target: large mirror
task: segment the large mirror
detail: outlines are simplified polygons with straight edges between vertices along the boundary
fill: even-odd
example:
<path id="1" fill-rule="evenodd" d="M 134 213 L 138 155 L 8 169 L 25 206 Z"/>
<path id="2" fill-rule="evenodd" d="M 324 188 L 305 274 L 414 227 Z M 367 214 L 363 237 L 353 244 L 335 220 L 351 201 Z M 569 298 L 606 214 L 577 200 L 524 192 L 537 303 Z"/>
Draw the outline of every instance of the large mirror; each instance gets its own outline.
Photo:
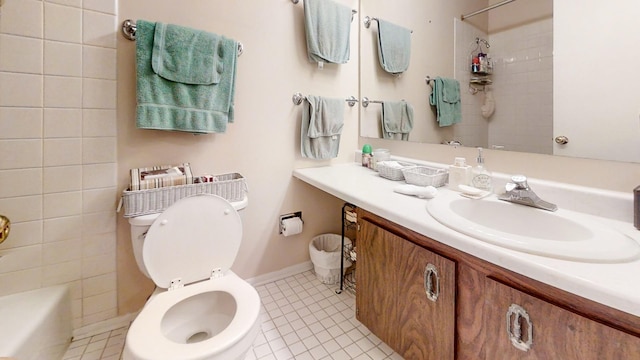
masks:
<path id="1" fill-rule="evenodd" d="M 428 143 L 458 142 L 465 146 L 479 146 L 504 150 L 631 162 L 640 162 L 640 94 L 638 64 L 640 53 L 633 44 L 639 43 L 640 33 L 634 27 L 634 16 L 640 8 L 640 2 L 606 3 L 595 0 L 511 0 L 462 0 L 440 1 L 407 0 L 390 2 L 382 0 L 361 0 L 361 21 L 365 16 L 382 19 L 412 30 L 411 39 L 411 61 L 408 70 L 399 76 L 384 72 L 378 61 L 378 24 L 373 20 L 368 28 L 360 23 L 360 96 L 376 101 L 405 101 L 413 107 L 413 126 L 407 140 Z M 434 83 L 425 81 L 426 77 L 455 78 L 460 84 L 461 122 L 450 126 L 439 126 L 435 107 L 429 104 L 429 97 Z M 360 124 L 362 137 L 383 138 L 381 104 L 373 102 L 361 109 Z M 473 58 L 480 52 L 488 54 L 492 61 L 493 71 L 488 77 L 472 73 Z M 505 3 L 488 11 L 461 20 L 461 16 L 499 4 Z"/>

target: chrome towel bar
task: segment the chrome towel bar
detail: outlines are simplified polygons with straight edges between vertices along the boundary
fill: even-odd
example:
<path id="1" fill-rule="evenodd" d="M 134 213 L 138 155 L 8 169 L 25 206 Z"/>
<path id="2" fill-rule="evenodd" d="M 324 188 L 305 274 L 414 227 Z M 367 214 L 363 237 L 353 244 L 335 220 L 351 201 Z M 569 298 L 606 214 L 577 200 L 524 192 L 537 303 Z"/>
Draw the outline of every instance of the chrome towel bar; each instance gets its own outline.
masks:
<path id="1" fill-rule="evenodd" d="M 295 92 L 292 97 L 292 101 L 294 105 L 299 105 L 303 102 L 302 101 L 306 99 L 306 96 L 299 92 Z M 352 107 L 358 102 L 358 99 L 353 96 L 349 96 L 351 97 L 345 99 L 345 100 L 351 108 Z"/>
<path id="2" fill-rule="evenodd" d="M 122 28 L 123 36 L 127 39 L 133 41 L 137 40 L 136 39 L 136 33 L 137 27 L 135 23 L 130 19 L 128 19 L 123 21 Z M 243 44 L 240 42 L 238 42 L 238 56 L 240 56 L 243 52 Z"/>

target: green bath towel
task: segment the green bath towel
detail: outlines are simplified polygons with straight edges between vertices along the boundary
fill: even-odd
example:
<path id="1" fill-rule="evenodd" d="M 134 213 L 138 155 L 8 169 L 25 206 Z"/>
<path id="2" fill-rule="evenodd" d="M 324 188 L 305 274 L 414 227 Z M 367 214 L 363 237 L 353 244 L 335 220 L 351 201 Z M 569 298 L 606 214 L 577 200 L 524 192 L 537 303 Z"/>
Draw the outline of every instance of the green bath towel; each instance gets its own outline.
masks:
<path id="1" fill-rule="evenodd" d="M 384 139 L 395 139 L 408 141 L 409 137 L 409 134 L 413 127 L 413 108 L 410 104 L 403 100 L 398 102 L 384 101 L 382 104 L 382 130 Z"/>
<path id="2" fill-rule="evenodd" d="M 437 120 L 440 127 L 449 126 L 460 122 L 462 118 L 461 112 L 460 91 L 460 86 L 458 80 L 436 77 L 434 81 L 432 92 L 430 96 L 430 104 L 437 107 Z"/>
<path id="3" fill-rule="evenodd" d="M 302 118 L 301 123 L 301 153 L 304 157 L 308 158 L 321 160 L 334 158 L 338 156 L 341 133 L 344 123 L 344 109 L 345 103 L 344 99 L 319 97 L 319 96 L 308 95 L 303 104 Z"/>
<path id="4" fill-rule="evenodd" d="M 378 19 L 378 52 L 379 62 L 382 68 L 387 72 L 393 74 L 399 74 L 405 72 L 409 67 L 411 52 L 411 30 L 405 28 L 383 20 Z"/>
<path id="5" fill-rule="evenodd" d="M 138 128 L 149 129 L 182 131 L 196 133 L 225 133 L 228 122 L 233 122 L 237 51 L 237 42 L 222 36 L 184 27 L 159 24 L 138 19 L 136 35 L 137 103 L 137 113 L 136 124 Z"/>
<path id="6" fill-rule="evenodd" d="M 352 12 L 350 8 L 330 0 L 304 0 L 304 18 L 308 57 L 310 61 L 343 64 L 348 62 L 350 55 L 350 33 Z"/>

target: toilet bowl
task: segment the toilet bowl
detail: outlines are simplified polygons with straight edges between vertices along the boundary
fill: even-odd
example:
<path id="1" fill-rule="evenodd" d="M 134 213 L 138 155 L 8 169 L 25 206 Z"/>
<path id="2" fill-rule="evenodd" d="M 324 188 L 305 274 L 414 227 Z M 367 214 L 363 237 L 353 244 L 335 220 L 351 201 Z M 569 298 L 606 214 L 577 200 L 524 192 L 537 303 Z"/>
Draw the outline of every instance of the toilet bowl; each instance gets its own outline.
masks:
<path id="1" fill-rule="evenodd" d="M 131 219 L 135 254 L 138 265 L 158 286 L 129 328 L 122 359 L 129 360 L 195 359 L 224 360 L 243 359 L 260 330 L 259 314 L 260 310 L 260 298 L 255 288 L 235 274 L 229 269 L 236 257 L 242 236 L 242 224 L 238 213 L 231 203 L 215 195 L 199 195 L 180 200 L 157 216 L 145 215 L 146 219 Z M 143 230 L 144 221 L 152 223 L 145 235 L 133 235 Z"/>

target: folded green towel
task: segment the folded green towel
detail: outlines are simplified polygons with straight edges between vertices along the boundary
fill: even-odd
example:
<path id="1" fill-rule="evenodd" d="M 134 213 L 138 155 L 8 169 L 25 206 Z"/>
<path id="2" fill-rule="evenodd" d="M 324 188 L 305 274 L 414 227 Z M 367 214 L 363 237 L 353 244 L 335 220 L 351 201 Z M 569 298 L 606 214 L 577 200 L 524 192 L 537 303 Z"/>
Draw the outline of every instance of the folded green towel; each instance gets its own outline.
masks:
<path id="1" fill-rule="evenodd" d="M 303 105 L 301 128 L 301 154 L 305 157 L 313 159 L 328 159 L 337 157 L 339 149 L 340 137 L 344 122 L 344 109 L 345 103 L 344 99 L 328 98 L 309 95 Z"/>
<path id="2" fill-rule="evenodd" d="M 431 105 L 436 106 L 437 112 L 437 120 L 440 127 L 449 126 L 462 121 L 460 95 L 460 86 L 458 80 L 437 77 L 434 80 L 433 88 L 429 99 Z"/>
<path id="3" fill-rule="evenodd" d="M 175 59 L 179 56 L 178 52 L 155 62 L 166 64 L 171 63 L 182 67 L 156 73 L 153 68 L 153 53 L 156 35 L 156 23 L 138 19 L 136 34 L 137 104 L 136 124 L 138 128 L 181 131 L 197 133 L 225 133 L 228 122 L 233 122 L 234 111 L 233 102 L 235 90 L 237 51 L 237 41 L 213 34 L 207 35 L 217 37 L 217 48 L 203 51 L 212 52 L 219 63 L 205 75 L 191 73 L 202 65 L 209 64 L 210 60 L 164 61 L 170 59 Z M 172 33 L 190 31 L 201 36 L 201 30 L 182 28 L 174 28 Z M 191 84 L 194 82 L 211 80 L 219 82 L 210 84 Z M 164 39 L 165 44 L 172 41 L 168 36 L 170 32 L 166 31 Z M 175 82 L 160 75 L 175 76 Z M 185 60 L 193 54 L 184 54 Z M 158 34 L 158 38 L 163 39 L 162 35 Z M 190 66 L 187 70 L 184 66 Z"/>
<path id="4" fill-rule="evenodd" d="M 350 55 L 350 33 L 352 13 L 351 9 L 343 5 L 330 0 L 304 0 L 304 18 L 308 57 L 310 61 L 343 64 L 348 62 Z"/>
<path id="5" fill-rule="evenodd" d="M 397 139 L 407 141 L 409 138 L 409 134 L 413 127 L 413 108 L 410 104 L 403 100 L 402 101 L 396 102 L 384 101 L 382 104 L 382 131 L 384 139 Z"/>
<path id="6" fill-rule="evenodd" d="M 407 29 L 384 20 L 378 19 L 378 56 L 381 67 L 387 72 L 393 74 L 399 74 L 405 72 L 409 67 L 411 51 L 411 30 Z"/>
<path id="7" fill-rule="evenodd" d="M 164 78 L 176 82 L 198 85 L 207 85 L 219 83 L 224 68 L 222 56 L 224 51 L 222 39 L 217 35 L 176 25 L 156 23 L 152 56 L 152 67 L 155 73 Z"/>

